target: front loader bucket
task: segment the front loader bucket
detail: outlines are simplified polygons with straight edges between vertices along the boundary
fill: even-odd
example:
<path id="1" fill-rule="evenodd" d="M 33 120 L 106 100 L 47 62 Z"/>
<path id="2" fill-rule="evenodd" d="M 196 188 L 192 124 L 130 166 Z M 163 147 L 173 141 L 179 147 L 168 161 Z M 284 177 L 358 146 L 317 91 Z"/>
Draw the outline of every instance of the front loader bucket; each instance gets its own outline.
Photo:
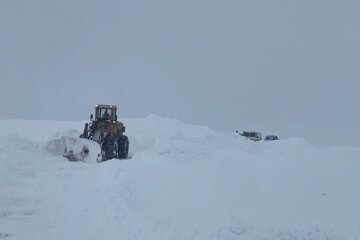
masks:
<path id="1" fill-rule="evenodd" d="M 65 150 L 63 156 L 66 158 L 70 161 L 85 161 L 85 159 L 89 153 L 89 149 L 86 145 L 82 144 L 79 144 L 79 143 L 78 139 L 72 138 L 65 138 Z"/>
<path id="2" fill-rule="evenodd" d="M 101 153 L 101 149 L 100 145 L 96 142 L 87 139 L 81 138 L 65 138 L 65 151 L 63 155 L 65 157 L 71 161 L 75 161 L 96 162 L 100 162 L 102 159 Z"/>
<path id="3" fill-rule="evenodd" d="M 53 140 L 48 142 L 47 146 L 47 150 L 54 155 L 61 155 L 71 161 L 98 162 L 102 161 L 101 152 L 101 148 L 99 144 L 93 141 L 86 139 L 81 138 L 65 137 L 61 137 L 63 138 Z"/>

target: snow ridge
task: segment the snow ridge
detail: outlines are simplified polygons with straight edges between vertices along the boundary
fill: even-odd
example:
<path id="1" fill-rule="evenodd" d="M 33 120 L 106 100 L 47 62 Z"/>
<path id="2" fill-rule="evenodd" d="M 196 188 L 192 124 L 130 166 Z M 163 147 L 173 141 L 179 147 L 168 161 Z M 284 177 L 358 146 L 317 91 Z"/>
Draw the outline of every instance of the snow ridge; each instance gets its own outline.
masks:
<path id="1" fill-rule="evenodd" d="M 217 133 L 207 127 L 185 124 L 177 120 L 152 116 L 144 118 L 124 120 L 130 140 L 130 154 L 132 158 L 128 160 L 113 160 L 102 163 L 90 162 L 68 162 L 59 152 L 48 149 L 55 140 L 64 137 L 77 137 L 83 127 L 83 122 L 18 121 L 2 120 L 0 132 L 0 238 L 23 239 L 179 239 L 285 239 L 358 239 L 360 235 L 360 213 L 357 206 L 360 201 L 360 189 L 357 185 L 360 154 L 360 148 L 343 147 L 320 149 L 301 139 L 291 139 L 265 143 L 246 141 L 237 135 Z"/>

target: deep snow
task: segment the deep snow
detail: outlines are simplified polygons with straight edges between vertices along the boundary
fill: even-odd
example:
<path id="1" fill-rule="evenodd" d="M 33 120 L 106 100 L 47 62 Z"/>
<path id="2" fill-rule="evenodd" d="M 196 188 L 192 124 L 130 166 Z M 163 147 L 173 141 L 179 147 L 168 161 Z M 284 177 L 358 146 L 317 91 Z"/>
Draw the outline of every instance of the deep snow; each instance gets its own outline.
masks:
<path id="1" fill-rule="evenodd" d="M 114 160 L 101 163 L 89 162 L 69 162 L 55 151 L 49 151 L 49 144 L 63 136 L 78 136 L 83 127 L 83 122 L 29 121 L 0 120 L 0 238 L 19 239 L 172 239 L 345 239 L 360 239 L 360 190 L 359 186 L 360 148 L 342 147 L 320 149 L 301 139 L 291 139 L 274 142 L 254 143 L 234 134 L 222 134 L 205 127 L 184 124 L 176 120 L 151 116 L 141 119 L 124 119 L 130 141 L 130 160 Z"/>

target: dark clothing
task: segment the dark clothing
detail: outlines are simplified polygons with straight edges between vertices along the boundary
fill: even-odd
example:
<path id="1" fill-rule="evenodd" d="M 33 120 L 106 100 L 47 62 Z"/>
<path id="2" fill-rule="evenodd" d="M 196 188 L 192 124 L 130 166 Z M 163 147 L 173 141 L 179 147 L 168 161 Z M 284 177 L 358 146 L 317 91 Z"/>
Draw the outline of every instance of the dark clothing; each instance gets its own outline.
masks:
<path id="1" fill-rule="evenodd" d="M 102 117 L 103 120 L 110 120 L 110 115 L 106 112 L 105 112 Z"/>

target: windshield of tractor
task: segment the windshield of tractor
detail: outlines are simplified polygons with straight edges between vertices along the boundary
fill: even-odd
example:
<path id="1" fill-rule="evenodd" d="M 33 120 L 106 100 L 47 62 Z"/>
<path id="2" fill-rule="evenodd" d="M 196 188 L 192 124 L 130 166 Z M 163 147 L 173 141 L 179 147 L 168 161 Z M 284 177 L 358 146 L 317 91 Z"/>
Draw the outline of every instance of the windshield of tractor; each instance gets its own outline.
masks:
<path id="1" fill-rule="evenodd" d="M 111 113 L 111 109 L 105 108 L 100 108 L 99 111 L 99 119 L 104 120 L 111 120 L 112 118 Z"/>

